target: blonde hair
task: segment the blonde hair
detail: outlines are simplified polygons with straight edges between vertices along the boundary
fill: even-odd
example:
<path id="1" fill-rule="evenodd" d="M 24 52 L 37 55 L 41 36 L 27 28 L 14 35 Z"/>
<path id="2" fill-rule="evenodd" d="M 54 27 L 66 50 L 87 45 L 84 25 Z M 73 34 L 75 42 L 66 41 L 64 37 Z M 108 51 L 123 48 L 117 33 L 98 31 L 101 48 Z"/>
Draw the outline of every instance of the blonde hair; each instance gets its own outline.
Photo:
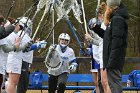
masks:
<path id="1" fill-rule="evenodd" d="M 111 7 L 107 6 L 107 8 L 105 12 L 104 19 L 104 23 L 107 27 L 109 24 L 110 20 L 110 16 L 113 10 Z"/>

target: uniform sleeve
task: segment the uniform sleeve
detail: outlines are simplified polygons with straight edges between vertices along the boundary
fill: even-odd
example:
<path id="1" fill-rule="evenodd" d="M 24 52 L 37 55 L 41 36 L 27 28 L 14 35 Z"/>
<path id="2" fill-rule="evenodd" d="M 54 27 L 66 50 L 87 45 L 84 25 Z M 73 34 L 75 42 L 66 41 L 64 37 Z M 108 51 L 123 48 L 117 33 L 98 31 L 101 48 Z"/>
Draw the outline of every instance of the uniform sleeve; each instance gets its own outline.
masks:
<path id="1" fill-rule="evenodd" d="M 7 40 L 6 39 L 7 43 L 8 44 L 4 44 L 2 47 L 3 51 L 7 53 L 8 52 L 14 51 L 18 52 L 25 49 L 28 45 L 29 44 L 22 41 L 19 47 L 20 48 L 16 48 L 14 44 L 15 42 L 15 38 L 17 38 L 19 36 L 13 32 L 14 33 L 12 33 L 6 38 Z M 23 37 L 23 39 L 24 39 L 24 38 Z"/>
<path id="2" fill-rule="evenodd" d="M 90 40 L 91 44 L 93 44 L 99 46 L 99 43 L 102 42 L 102 38 L 97 35 L 94 31 L 90 31 L 90 32 L 92 35 L 92 39 Z"/>
<path id="3" fill-rule="evenodd" d="M 69 55 L 69 62 L 74 63 L 72 62 L 76 62 L 76 59 L 75 54 L 72 48 L 69 53 L 70 57 Z"/>

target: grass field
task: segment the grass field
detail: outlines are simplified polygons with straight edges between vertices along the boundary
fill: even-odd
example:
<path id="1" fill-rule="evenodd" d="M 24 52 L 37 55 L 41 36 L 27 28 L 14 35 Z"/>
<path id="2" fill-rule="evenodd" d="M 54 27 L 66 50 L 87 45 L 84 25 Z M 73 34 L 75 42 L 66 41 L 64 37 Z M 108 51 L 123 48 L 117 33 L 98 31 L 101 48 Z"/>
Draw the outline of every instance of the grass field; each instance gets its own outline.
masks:
<path id="1" fill-rule="evenodd" d="M 27 93 L 41 93 L 41 91 L 39 90 L 31 90 L 27 91 Z M 139 92 L 135 91 L 125 91 L 122 93 L 140 93 L 140 90 Z M 88 90 L 82 90 L 81 93 L 92 93 L 92 91 Z M 65 93 L 73 93 L 75 91 L 73 90 L 66 90 Z M 49 93 L 45 90 L 44 89 L 42 93 Z"/>

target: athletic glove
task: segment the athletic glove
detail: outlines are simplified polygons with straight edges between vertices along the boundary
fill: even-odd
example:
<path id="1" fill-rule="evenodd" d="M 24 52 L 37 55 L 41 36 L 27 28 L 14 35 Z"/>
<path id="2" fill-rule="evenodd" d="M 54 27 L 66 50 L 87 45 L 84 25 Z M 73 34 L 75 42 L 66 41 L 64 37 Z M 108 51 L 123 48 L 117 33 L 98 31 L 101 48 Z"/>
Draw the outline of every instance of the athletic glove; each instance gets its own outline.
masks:
<path id="1" fill-rule="evenodd" d="M 44 42 L 46 41 L 44 40 L 37 42 L 37 45 L 38 49 L 41 48 L 45 48 L 47 43 L 48 42 Z"/>
<path id="2" fill-rule="evenodd" d="M 27 52 L 31 51 L 31 48 L 33 44 L 33 41 L 29 41 L 25 46 L 25 50 L 24 48 L 23 52 Z"/>
<path id="3" fill-rule="evenodd" d="M 72 71 L 70 72 L 75 72 L 78 65 L 77 63 L 72 63 L 69 67 L 68 69 Z"/>
<path id="4" fill-rule="evenodd" d="M 49 52 L 51 50 L 55 50 L 55 49 L 57 45 L 55 44 L 51 45 L 49 48 Z"/>
<path id="5" fill-rule="evenodd" d="M 29 50 L 34 50 L 42 48 L 45 48 L 47 43 L 47 42 L 44 41 L 46 40 L 41 40 L 43 41 L 39 41 L 31 45 L 31 49 Z"/>

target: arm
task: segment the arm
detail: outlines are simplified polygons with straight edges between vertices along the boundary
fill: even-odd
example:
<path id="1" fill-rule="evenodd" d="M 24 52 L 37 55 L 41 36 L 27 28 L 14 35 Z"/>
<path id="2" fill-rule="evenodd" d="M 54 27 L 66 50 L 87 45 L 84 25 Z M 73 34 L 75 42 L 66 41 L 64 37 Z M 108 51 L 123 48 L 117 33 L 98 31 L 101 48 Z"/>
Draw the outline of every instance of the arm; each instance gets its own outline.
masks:
<path id="1" fill-rule="evenodd" d="M 89 33 L 90 31 L 91 35 L 89 34 L 85 34 L 85 37 L 87 41 L 90 41 L 90 43 L 95 45 L 99 46 L 99 44 L 102 40 L 103 39 L 99 37 L 95 32 L 90 30 Z"/>
<path id="2" fill-rule="evenodd" d="M 13 51 L 18 52 L 24 50 L 25 50 L 26 47 L 29 46 L 28 43 L 23 43 L 25 44 L 20 44 L 18 48 L 16 44 L 6 44 L 2 46 L 3 51 L 7 53 Z"/>

